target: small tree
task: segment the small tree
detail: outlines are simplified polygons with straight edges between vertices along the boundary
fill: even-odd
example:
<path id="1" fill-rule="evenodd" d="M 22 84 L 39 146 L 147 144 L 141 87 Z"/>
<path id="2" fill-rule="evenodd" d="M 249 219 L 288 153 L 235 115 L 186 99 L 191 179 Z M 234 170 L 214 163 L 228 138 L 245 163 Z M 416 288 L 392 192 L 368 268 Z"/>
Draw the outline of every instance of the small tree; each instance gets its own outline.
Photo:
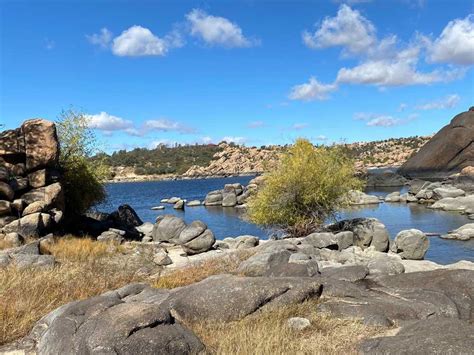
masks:
<path id="1" fill-rule="evenodd" d="M 294 145 L 283 155 L 276 169 L 266 175 L 265 184 L 249 203 L 249 219 L 257 224 L 282 229 L 294 236 L 305 235 L 313 230 L 329 216 L 334 214 L 336 210 L 344 205 L 344 197 L 350 190 L 362 187 L 362 182 L 356 178 L 353 161 L 349 159 L 340 147 L 314 147 L 308 140 L 298 139 Z"/>
<path id="2" fill-rule="evenodd" d="M 83 113 L 70 109 L 60 113 L 59 119 L 56 123 L 60 147 L 60 164 L 63 174 L 63 184 L 65 191 L 66 208 L 68 215 L 72 216 L 79 215 L 85 212 L 93 206 L 105 200 L 106 194 L 103 183 L 109 174 L 109 168 L 104 164 L 102 159 L 91 159 L 92 155 L 97 152 L 97 141 L 93 131 L 88 127 L 88 118 Z"/>

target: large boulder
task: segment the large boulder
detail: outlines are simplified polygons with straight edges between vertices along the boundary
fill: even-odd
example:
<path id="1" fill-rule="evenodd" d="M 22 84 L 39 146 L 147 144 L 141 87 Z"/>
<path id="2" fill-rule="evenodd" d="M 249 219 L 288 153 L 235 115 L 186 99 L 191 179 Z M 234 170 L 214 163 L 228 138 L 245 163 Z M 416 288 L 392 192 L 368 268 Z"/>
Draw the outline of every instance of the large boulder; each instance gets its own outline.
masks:
<path id="1" fill-rule="evenodd" d="M 17 220 L 11 222 L 3 227 L 3 231 L 5 234 L 10 233 L 17 233 L 24 238 L 35 237 L 41 236 L 46 229 L 46 215 L 38 212 L 31 214 L 27 215 Z"/>
<path id="2" fill-rule="evenodd" d="M 159 302 L 153 303 L 151 299 L 144 299 L 142 295 L 153 296 L 155 300 L 165 298 L 169 295 L 169 291 L 159 290 L 153 290 L 141 284 L 132 284 L 117 290 L 108 292 L 102 295 L 85 300 L 73 302 L 60 307 L 44 317 L 36 324 L 28 337 L 22 341 L 24 347 L 30 347 L 29 351 L 34 351 L 39 354 L 147 354 L 198 354 L 204 350 L 204 346 L 197 336 L 173 317 L 170 313 L 169 308 L 159 306 Z"/>
<path id="3" fill-rule="evenodd" d="M 300 253 L 295 253 L 293 254 L 287 250 L 274 251 L 270 249 L 270 250 L 257 253 L 246 260 L 239 266 L 238 272 L 243 275 L 255 277 L 257 276 L 278 277 L 287 276 L 310 277 L 318 275 L 319 271 L 317 262 L 308 255 Z"/>
<path id="4" fill-rule="evenodd" d="M 364 249 L 370 246 L 372 246 L 378 251 L 384 252 L 388 250 L 389 242 L 389 234 L 384 224 L 374 218 L 355 218 L 357 219 L 344 220 L 326 227 L 331 231 L 335 232 L 346 231 L 351 231 L 354 236 L 354 245 L 358 246 Z"/>
<path id="5" fill-rule="evenodd" d="M 215 237 L 211 230 L 207 228 L 207 225 L 202 222 L 197 220 L 193 222 L 184 228 L 180 234 L 178 241 L 184 251 L 189 255 L 199 254 L 200 253 L 205 252 L 211 249 L 215 242 Z"/>
<path id="6" fill-rule="evenodd" d="M 26 193 L 21 197 L 28 205 L 32 203 L 37 201 L 41 201 L 45 202 L 48 208 L 57 208 L 64 211 L 64 198 L 63 191 L 62 187 L 60 183 L 55 183 L 45 187 L 34 189 Z"/>
<path id="7" fill-rule="evenodd" d="M 377 204 L 381 203 L 380 199 L 377 196 L 369 195 L 361 191 L 353 190 L 348 193 L 347 198 L 350 205 L 362 205 Z"/>
<path id="8" fill-rule="evenodd" d="M 215 206 L 222 205 L 223 198 L 223 194 L 221 190 L 216 190 L 208 193 L 205 199 L 204 204 L 206 206 Z"/>
<path id="9" fill-rule="evenodd" d="M 202 281 L 176 290 L 173 294 L 165 303 L 172 309 L 172 313 L 178 320 L 193 321 L 211 320 L 216 321 L 232 321 L 241 319 L 254 313 L 268 309 L 300 303 L 306 300 L 319 298 L 322 290 L 322 284 L 318 279 L 303 277 L 242 277 L 227 275 L 216 275 Z"/>
<path id="10" fill-rule="evenodd" d="M 447 197 L 435 202 L 433 205 L 429 206 L 429 208 L 436 209 L 440 209 L 446 211 L 453 211 L 464 212 L 468 214 L 474 213 L 474 195 L 469 195 L 467 196 L 463 196 L 454 198 L 452 197 Z"/>
<path id="11" fill-rule="evenodd" d="M 182 231 L 185 229 L 186 225 L 183 219 L 180 218 L 173 215 L 165 215 L 158 217 L 153 229 L 152 235 L 154 241 L 163 242 L 168 242 L 176 244 L 179 244 L 179 237 Z"/>
<path id="12" fill-rule="evenodd" d="M 465 241 L 474 238 L 474 223 L 470 223 L 463 226 L 455 230 L 451 231 L 447 234 L 446 235 L 442 235 L 441 238 L 446 239 L 452 239 L 463 240 Z"/>
<path id="13" fill-rule="evenodd" d="M 450 123 L 442 129 L 399 169 L 400 174 L 413 178 L 422 178 L 445 177 L 460 171 L 465 167 L 474 165 L 474 108 L 470 107 L 469 111 L 457 115 Z"/>
<path id="14" fill-rule="evenodd" d="M 259 238 L 254 236 L 248 235 L 244 235 L 233 238 L 229 237 L 222 240 L 216 241 L 214 246 L 219 249 L 248 249 L 253 248 L 259 245 Z"/>
<path id="15" fill-rule="evenodd" d="M 360 348 L 363 354 L 467 354 L 472 353 L 474 346 L 474 325 L 461 320 L 445 318 L 437 319 L 427 318 L 402 327 L 400 331 L 395 335 L 368 339 L 363 341 Z"/>
<path id="16" fill-rule="evenodd" d="M 143 222 L 131 206 L 125 204 L 118 207 L 117 211 L 114 212 L 109 215 L 109 218 L 112 222 L 115 228 L 122 230 L 126 232 L 124 236 L 127 239 L 139 239 L 141 235 L 139 231 L 135 227 L 142 226 Z"/>
<path id="17" fill-rule="evenodd" d="M 224 192 L 222 195 L 222 206 L 225 207 L 235 207 L 237 204 L 237 196 L 235 192 L 233 191 L 229 192 Z"/>
<path id="18" fill-rule="evenodd" d="M 429 247 L 429 240 L 427 236 L 422 232 L 415 229 L 411 229 L 402 231 L 396 236 L 390 248 L 392 252 L 399 254 L 403 259 L 418 260 L 422 260 L 424 257 Z"/>
<path id="19" fill-rule="evenodd" d="M 41 119 L 33 119 L 23 122 L 22 129 L 25 140 L 26 166 L 27 170 L 30 171 L 40 168 L 47 167 L 54 167 L 57 165 L 59 153 L 59 145 L 56 132 L 56 128 L 53 122 L 48 121 Z"/>

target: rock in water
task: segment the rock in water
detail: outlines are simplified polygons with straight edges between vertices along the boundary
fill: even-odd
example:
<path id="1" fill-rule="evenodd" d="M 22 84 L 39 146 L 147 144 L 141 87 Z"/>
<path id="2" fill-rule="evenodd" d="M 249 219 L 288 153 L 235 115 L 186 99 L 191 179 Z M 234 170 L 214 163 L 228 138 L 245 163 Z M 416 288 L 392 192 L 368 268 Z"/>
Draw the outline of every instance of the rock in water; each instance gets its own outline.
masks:
<path id="1" fill-rule="evenodd" d="M 445 177 L 460 171 L 465 167 L 474 165 L 474 107 L 471 107 L 469 110 L 458 115 L 446 126 L 442 129 L 411 158 L 400 168 L 400 173 L 411 178 L 430 178 L 434 176 L 439 177 Z"/>

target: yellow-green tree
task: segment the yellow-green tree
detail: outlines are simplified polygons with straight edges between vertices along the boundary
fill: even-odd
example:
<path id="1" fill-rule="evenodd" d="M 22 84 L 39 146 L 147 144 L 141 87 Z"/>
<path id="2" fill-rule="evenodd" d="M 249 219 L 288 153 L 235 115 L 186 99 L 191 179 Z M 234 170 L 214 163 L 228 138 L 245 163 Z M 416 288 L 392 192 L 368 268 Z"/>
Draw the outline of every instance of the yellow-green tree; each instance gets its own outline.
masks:
<path id="1" fill-rule="evenodd" d="M 248 216 L 252 222 L 268 227 L 283 229 L 294 236 L 299 236 L 312 231 L 328 217 L 344 204 L 344 197 L 350 190 L 362 187 L 362 182 L 356 178 L 353 161 L 348 157 L 340 147 L 315 147 L 308 140 L 298 139 L 295 143 L 282 157 L 277 167 L 266 175 L 265 184 L 249 202 Z"/>
<path id="2" fill-rule="evenodd" d="M 95 205 L 105 200 L 106 194 L 103 183 L 108 176 L 109 170 L 107 166 L 99 159 L 92 160 L 91 157 L 98 151 L 96 138 L 93 131 L 89 128 L 87 116 L 81 112 L 70 109 L 61 113 L 56 123 L 60 148 L 60 164 L 63 175 L 63 184 L 65 192 L 66 212 L 72 216 L 82 214 Z"/>

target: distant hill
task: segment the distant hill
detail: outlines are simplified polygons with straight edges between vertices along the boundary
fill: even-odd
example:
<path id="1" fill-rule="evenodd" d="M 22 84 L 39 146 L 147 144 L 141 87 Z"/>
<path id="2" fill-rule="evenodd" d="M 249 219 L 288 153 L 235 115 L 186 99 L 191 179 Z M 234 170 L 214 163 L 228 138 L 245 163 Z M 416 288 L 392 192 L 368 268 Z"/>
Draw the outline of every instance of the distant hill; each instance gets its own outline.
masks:
<path id="1" fill-rule="evenodd" d="M 110 155 L 103 154 L 95 158 L 102 158 L 111 168 L 111 174 L 115 180 L 132 180 L 153 179 L 163 177 L 181 176 L 186 177 L 221 176 L 243 174 L 262 173 L 275 165 L 280 154 L 285 150 L 287 146 L 276 146 L 246 147 L 233 144 L 222 143 L 218 145 L 190 145 L 169 147 L 162 145 L 154 149 L 138 148 L 131 151 L 117 151 Z M 347 149 L 349 155 L 353 157 L 359 170 L 373 167 L 400 166 L 423 146 L 432 137 L 409 137 L 370 142 L 343 144 Z"/>

